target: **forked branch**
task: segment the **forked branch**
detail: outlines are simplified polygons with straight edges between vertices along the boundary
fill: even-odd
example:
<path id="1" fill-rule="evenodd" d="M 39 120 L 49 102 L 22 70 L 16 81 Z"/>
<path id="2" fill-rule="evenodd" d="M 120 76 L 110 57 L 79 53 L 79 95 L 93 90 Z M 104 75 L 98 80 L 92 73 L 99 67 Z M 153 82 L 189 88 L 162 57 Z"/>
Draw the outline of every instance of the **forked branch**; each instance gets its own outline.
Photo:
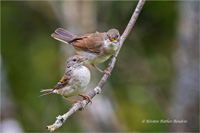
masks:
<path id="1" fill-rule="evenodd" d="M 139 0 L 139 1 L 135 10 L 127 26 L 120 39 L 120 47 L 118 51 L 111 57 L 111 62 L 110 60 L 109 65 L 107 69 L 108 72 L 111 73 L 113 69 L 116 62 L 116 59 L 123 44 L 125 40 L 129 34 L 133 27 L 145 2 L 145 0 Z M 80 103 L 73 104 L 75 105 L 66 113 L 55 118 L 57 118 L 57 119 L 53 125 L 51 125 L 47 126 L 47 129 L 51 132 L 55 131 L 56 130 L 62 126 L 63 124 L 67 119 L 70 116 L 77 111 L 82 109 L 82 108 L 86 107 L 89 102 L 87 99 L 82 101 L 82 107 Z M 109 76 L 109 74 L 105 73 L 98 84 L 90 94 L 89 92 L 89 97 L 92 99 L 95 95 L 101 93 L 101 90 L 103 86 L 106 82 Z"/>

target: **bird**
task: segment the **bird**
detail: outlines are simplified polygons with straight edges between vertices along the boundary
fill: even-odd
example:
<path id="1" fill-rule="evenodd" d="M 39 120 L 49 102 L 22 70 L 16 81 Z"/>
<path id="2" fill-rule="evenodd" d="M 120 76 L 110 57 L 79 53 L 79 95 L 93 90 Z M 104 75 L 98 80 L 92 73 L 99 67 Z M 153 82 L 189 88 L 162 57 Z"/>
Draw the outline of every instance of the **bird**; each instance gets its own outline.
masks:
<path id="1" fill-rule="evenodd" d="M 120 35 L 118 30 L 116 29 L 111 29 L 106 32 L 98 33 L 100 32 L 91 33 L 79 36 L 77 36 L 70 32 L 64 29 L 60 28 L 57 28 L 54 33 L 51 34 L 51 36 L 55 39 L 73 46 L 76 50 L 77 54 L 82 56 L 88 58 L 87 62 L 88 62 L 101 73 L 107 73 L 110 75 L 106 70 L 103 71 L 99 68 L 96 65 L 104 62 L 109 59 L 111 55 L 112 55 L 119 49 L 120 45 Z"/>
<path id="2" fill-rule="evenodd" d="M 56 93 L 62 95 L 65 99 L 75 103 L 79 102 L 80 103 L 82 102 L 73 99 L 67 98 L 70 97 L 78 95 L 84 98 L 84 99 L 88 99 L 91 103 L 91 98 L 82 94 L 81 94 L 87 87 L 90 81 L 91 75 L 91 74 L 88 68 L 84 66 L 83 67 L 83 62 L 87 60 L 87 58 L 79 55 L 74 55 L 70 57 L 69 57 L 66 62 L 66 68 L 65 73 L 59 82 L 51 89 L 45 89 L 40 91 L 44 94 L 40 95 L 41 96 L 46 95 L 52 93 Z"/>

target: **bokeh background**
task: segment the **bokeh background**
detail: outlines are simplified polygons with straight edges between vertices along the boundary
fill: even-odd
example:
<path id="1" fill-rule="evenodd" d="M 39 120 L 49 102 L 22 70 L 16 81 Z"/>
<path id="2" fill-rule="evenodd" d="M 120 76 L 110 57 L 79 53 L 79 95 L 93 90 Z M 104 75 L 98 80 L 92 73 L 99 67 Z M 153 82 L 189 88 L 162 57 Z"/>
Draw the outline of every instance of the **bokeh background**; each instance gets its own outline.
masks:
<path id="1" fill-rule="evenodd" d="M 164 132 L 199 132 L 199 126 L 199 32 L 199 1 L 148 1 L 144 6 L 134 27 L 130 34 L 124 43 L 111 76 L 104 87 L 101 94 L 96 96 L 93 100 L 93 104 L 87 106 L 84 110 L 76 113 L 70 117 L 58 132 Z M 137 1 L 32 1 L 1 1 L 1 131 L 4 133 L 13 132 L 41 132 L 47 131 L 45 127 L 53 123 L 58 115 L 66 113 L 73 103 L 65 100 L 59 95 L 53 94 L 41 97 L 39 97 L 41 89 L 51 88 L 59 81 L 63 74 L 65 69 L 65 62 L 67 58 L 75 53 L 73 48 L 54 39 L 50 36 L 56 28 L 61 27 L 75 34 L 80 35 L 97 31 L 102 32 L 106 31 L 111 28 L 117 28 L 122 34 L 136 6 Z M 92 73 L 92 77 L 91 82 L 85 94 L 87 94 L 96 86 L 102 75 L 90 66 L 88 66 Z M 182 120 L 182 122 L 177 124 L 173 123 L 147 123 L 147 120 Z M 99 65 L 100 68 L 105 69 L 109 61 Z"/>

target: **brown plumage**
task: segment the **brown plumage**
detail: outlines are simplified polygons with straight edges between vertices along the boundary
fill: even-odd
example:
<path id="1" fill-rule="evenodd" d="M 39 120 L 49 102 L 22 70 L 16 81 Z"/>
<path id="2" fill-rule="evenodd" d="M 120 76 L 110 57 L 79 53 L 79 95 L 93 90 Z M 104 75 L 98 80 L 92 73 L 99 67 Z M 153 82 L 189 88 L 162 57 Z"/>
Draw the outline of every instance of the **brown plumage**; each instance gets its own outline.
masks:
<path id="1" fill-rule="evenodd" d="M 41 95 L 40 96 L 46 95 L 51 93 L 55 93 L 52 91 L 60 89 L 66 86 L 69 82 L 72 71 L 70 69 L 66 69 L 66 72 L 61 79 L 53 88 L 54 89 L 48 89 L 42 90 L 40 91 L 44 93 Z"/>
<path id="2" fill-rule="evenodd" d="M 118 50 L 119 46 L 120 36 L 118 30 L 114 29 L 111 29 L 107 32 L 99 33 L 99 32 L 87 34 L 81 36 L 77 36 L 61 28 L 59 28 L 55 30 L 55 31 L 51 36 L 56 39 L 63 42 L 73 46 L 77 51 L 77 55 L 78 54 L 84 57 L 88 58 L 88 62 L 98 70 L 101 72 L 103 71 L 101 70 L 94 65 L 97 64 L 101 63 L 105 61 L 113 54 Z"/>
<path id="3" fill-rule="evenodd" d="M 86 88 L 90 80 L 90 71 L 86 67 L 82 65 L 83 61 L 87 60 L 88 59 L 79 55 L 74 55 L 69 58 L 66 63 L 66 71 L 65 73 L 59 82 L 55 85 L 53 89 L 48 89 L 42 90 L 40 91 L 44 93 L 40 96 L 46 95 L 51 93 L 55 93 L 60 94 L 65 97 L 69 97 L 77 95 L 83 92 Z"/>
<path id="4" fill-rule="evenodd" d="M 57 28 L 54 34 L 53 32 L 51 36 L 56 39 L 61 41 L 62 40 L 64 42 L 74 46 L 77 50 L 81 50 L 88 51 L 96 53 L 99 53 L 102 45 L 103 45 L 104 41 L 103 43 L 104 38 L 106 38 L 106 33 L 99 33 L 99 32 L 88 34 L 82 36 L 78 36 L 78 37 L 67 31 L 61 28 Z"/>

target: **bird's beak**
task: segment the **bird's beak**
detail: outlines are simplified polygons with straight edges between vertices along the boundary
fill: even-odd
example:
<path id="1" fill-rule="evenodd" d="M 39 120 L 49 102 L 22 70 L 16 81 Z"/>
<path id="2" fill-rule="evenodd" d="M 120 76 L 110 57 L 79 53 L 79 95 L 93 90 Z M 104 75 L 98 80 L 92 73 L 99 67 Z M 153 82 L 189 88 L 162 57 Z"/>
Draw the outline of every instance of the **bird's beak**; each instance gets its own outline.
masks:
<path id="1" fill-rule="evenodd" d="M 113 42 L 117 39 L 113 38 L 108 40 L 112 41 L 110 42 Z"/>
<path id="2" fill-rule="evenodd" d="M 112 42 L 113 42 L 117 39 L 116 38 L 111 36 L 110 38 L 109 36 L 109 40 Z"/>
<path id="3" fill-rule="evenodd" d="M 88 58 L 84 57 L 79 60 L 82 62 L 86 60 L 88 60 Z"/>

